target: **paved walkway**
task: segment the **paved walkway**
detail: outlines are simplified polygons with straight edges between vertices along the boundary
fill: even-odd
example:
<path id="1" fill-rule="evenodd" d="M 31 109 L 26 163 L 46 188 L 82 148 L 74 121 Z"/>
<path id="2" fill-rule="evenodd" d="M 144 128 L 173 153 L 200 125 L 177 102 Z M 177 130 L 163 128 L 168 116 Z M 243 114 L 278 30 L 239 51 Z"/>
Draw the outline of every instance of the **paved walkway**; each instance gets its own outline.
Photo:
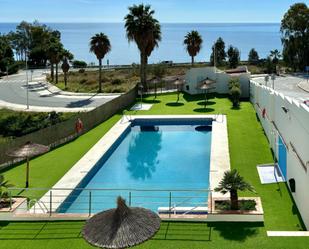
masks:
<path id="1" fill-rule="evenodd" d="M 306 80 L 305 81 L 301 81 L 298 85 L 298 87 L 299 87 L 303 90 L 309 93 L 309 79 L 308 81 Z"/>
<path id="2" fill-rule="evenodd" d="M 121 94 L 108 94 L 86 93 L 75 93 L 63 91 L 53 85 L 46 82 L 44 70 L 34 70 L 33 74 L 28 78 L 32 81 L 27 85 L 26 76 L 26 72 L 24 71 L 14 75 L 0 79 L 0 108 L 6 108 L 15 110 L 26 111 L 48 112 L 52 111 L 63 112 L 74 112 L 89 111 L 119 96 Z M 28 92 L 29 108 L 27 110 L 27 90 Z"/>
<path id="3" fill-rule="evenodd" d="M 274 86 L 275 90 L 300 102 L 305 102 L 303 101 L 309 100 L 309 92 L 308 92 L 304 90 L 299 87 L 300 82 L 304 82 L 304 77 L 300 76 L 296 76 L 288 75 L 287 76 L 283 76 L 277 77 L 276 78 L 274 82 Z M 252 78 L 251 80 L 260 84 L 265 85 L 265 81 L 264 77 L 258 77 L 256 78 Z M 273 83 L 270 79 L 267 85 L 269 87 L 273 87 Z"/>

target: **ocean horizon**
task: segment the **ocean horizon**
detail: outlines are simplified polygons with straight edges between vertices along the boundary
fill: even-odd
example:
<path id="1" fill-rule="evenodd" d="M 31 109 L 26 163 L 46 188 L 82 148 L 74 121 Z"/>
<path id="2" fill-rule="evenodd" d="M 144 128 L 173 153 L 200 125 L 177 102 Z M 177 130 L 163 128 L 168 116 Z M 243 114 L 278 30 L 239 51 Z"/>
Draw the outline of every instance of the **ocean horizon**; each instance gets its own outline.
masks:
<path id="1" fill-rule="evenodd" d="M 222 37 L 225 42 L 227 50 L 229 45 L 233 45 L 239 49 L 241 54 L 241 60 L 247 60 L 250 49 L 255 48 L 259 54 L 260 58 L 264 58 L 268 56 L 270 51 L 274 49 L 282 50 L 280 28 L 280 23 L 161 23 L 162 27 L 162 40 L 157 48 L 153 52 L 149 59 L 149 63 L 156 63 L 167 60 L 177 63 L 190 62 L 190 58 L 183 45 L 183 40 L 186 33 L 192 30 L 197 30 L 202 36 L 204 41 L 202 49 L 195 59 L 196 62 L 202 62 L 209 61 L 212 46 L 217 38 Z M 110 65 L 125 65 L 135 63 L 139 63 L 139 51 L 134 43 L 128 43 L 125 32 L 124 23 L 103 23 L 91 22 L 87 23 L 83 22 L 67 23 L 45 22 L 46 25 L 61 32 L 61 39 L 65 48 L 70 50 L 73 53 L 76 60 L 83 60 L 89 63 L 93 62 L 97 64 L 97 60 L 94 54 L 89 52 L 89 43 L 90 37 L 99 32 L 103 32 L 109 36 L 112 46 L 112 50 L 104 59 L 103 63 L 106 64 L 108 58 Z M 14 23 L 10 22 L 6 23 L 2 22 L 0 25 L 0 33 L 5 34 L 14 31 L 18 22 Z"/>

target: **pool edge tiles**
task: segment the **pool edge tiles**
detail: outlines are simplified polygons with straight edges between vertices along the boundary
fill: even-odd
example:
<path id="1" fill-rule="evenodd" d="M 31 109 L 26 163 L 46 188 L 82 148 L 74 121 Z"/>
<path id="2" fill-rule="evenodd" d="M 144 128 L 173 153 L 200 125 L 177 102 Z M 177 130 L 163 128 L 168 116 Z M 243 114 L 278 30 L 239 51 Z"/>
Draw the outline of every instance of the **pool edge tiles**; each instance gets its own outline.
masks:
<path id="1" fill-rule="evenodd" d="M 61 191 L 61 196 L 55 196 L 53 198 L 52 212 L 56 211 L 60 206 L 72 192 L 72 189 L 77 188 L 85 177 L 95 166 L 102 157 L 106 154 L 125 131 L 129 129 L 132 121 L 140 119 L 154 120 L 160 119 L 165 121 L 177 119 L 179 120 L 204 120 L 208 119 L 212 120 L 213 129 L 212 134 L 213 137 L 211 145 L 210 160 L 210 168 L 209 183 L 211 188 L 214 188 L 218 178 L 217 175 L 223 175 L 223 171 L 229 166 L 229 160 L 227 136 L 226 117 L 222 115 L 155 115 L 151 116 L 141 115 L 135 115 L 130 117 L 130 120 L 124 117 L 115 124 L 91 149 L 51 188 L 57 195 L 57 191 Z M 50 192 L 48 191 L 40 200 L 40 202 L 49 203 L 50 197 Z M 213 143 L 214 139 L 226 136 L 221 143 Z M 215 135 L 219 132 L 223 134 Z M 56 190 L 58 189 L 68 189 L 66 190 Z M 223 155 L 220 154 L 224 151 Z M 218 144 L 215 147 L 214 144 Z"/>

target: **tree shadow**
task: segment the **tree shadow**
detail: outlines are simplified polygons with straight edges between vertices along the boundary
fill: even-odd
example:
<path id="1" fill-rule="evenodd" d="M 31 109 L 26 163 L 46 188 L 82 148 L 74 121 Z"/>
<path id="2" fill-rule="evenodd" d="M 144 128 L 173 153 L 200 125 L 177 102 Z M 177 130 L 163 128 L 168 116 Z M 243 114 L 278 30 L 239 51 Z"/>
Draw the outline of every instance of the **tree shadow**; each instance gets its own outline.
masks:
<path id="1" fill-rule="evenodd" d="M 244 242 L 243 241 L 250 237 L 257 236 L 259 232 L 258 228 L 265 226 L 262 222 L 258 223 L 238 223 L 234 222 L 234 223 L 219 222 L 217 223 L 209 223 L 209 226 L 213 227 L 213 230 L 219 232 L 220 236 L 227 240 Z"/>
<path id="2" fill-rule="evenodd" d="M 213 105 L 215 105 L 217 103 L 213 101 L 206 101 L 206 106 Z M 205 101 L 200 101 L 202 102 L 198 102 L 197 105 L 204 106 L 205 106 Z"/>
<path id="3" fill-rule="evenodd" d="M 166 103 L 166 106 L 173 107 L 177 107 L 184 106 L 184 103 L 180 102 L 169 102 L 171 103 Z"/>
<path id="4" fill-rule="evenodd" d="M 194 112 L 203 113 L 213 112 L 215 109 L 211 108 L 206 108 L 208 107 L 204 108 L 197 108 L 193 110 Z"/>
<path id="5" fill-rule="evenodd" d="M 156 104 L 161 103 L 161 101 L 157 99 L 143 99 L 143 103 L 152 104 Z"/>
<path id="6" fill-rule="evenodd" d="M 152 131 L 142 131 L 136 134 L 131 143 L 129 147 L 129 152 L 127 158 L 128 166 L 128 170 L 131 174 L 133 178 L 143 180 L 148 179 L 152 177 L 152 173 L 156 171 L 156 165 L 159 163 L 157 159 L 159 151 L 161 150 L 162 133 L 159 131 Z M 137 155 L 136 151 L 144 151 L 144 153 L 140 153 Z"/>
<path id="7" fill-rule="evenodd" d="M 68 223 L 59 221 L 51 221 L 45 222 L 0 222 L 0 240 L 5 241 L 15 241 L 22 240 L 20 241 L 31 240 L 57 240 L 78 239 L 82 238 L 81 232 L 84 222 L 77 221 Z"/>
<path id="8" fill-rule="evenodd" d="M 87 99 L 83 100 L 73 101 L 67 104 L 67 107 L 72 108 L 82 107 L 87 106 L 93 102 L 93 100 L 91 99 Z"/>
<path id="9" fill-rule="evenodd" d="M 241 108 L 240 104 L 239 106 L 233 106 L 232 105 L 231 110 L 240 110 Z"/>

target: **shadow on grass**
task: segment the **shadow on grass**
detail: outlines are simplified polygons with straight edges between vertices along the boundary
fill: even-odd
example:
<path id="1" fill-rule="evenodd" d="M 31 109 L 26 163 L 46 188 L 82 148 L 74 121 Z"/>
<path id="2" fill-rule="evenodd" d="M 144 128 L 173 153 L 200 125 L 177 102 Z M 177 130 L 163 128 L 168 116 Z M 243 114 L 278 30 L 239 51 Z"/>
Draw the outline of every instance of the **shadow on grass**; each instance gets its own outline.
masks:
<path id="1" fill-rule="evenodd" d="M 223 223 L 219 222 L 217 223 L 209 223 L 208 225 L 213 228 L 213 231 L 217 231 L 221 237 L 222 237 L 227 240 L 238 241 L 242 242 L 246 240 L 246 239 L 250 237 L 257 236 L 259 233 L 259 228 L 264 227 L 264 223 L 227 223 Z"/>
<path id="2" fill-rule="evenodd" d="M 162 222 L 161 225 L 160 229 L 155 236 L 151 240 L 171 241 L 196 242 L 210 242 L 211 240 L 211 227 L 208 227 L 206 223 L 190 223 L 168 222 Z"/>
<path id="3" fill-rule="evenodd" d="M 171 103 L 167 103 L 166 106 L 175 107 L 179 107 L 184 105 L 184 103 L 178 102 L 169 102 Z"/>
<path id="4" fill-rule="evenodd" d="M 241 108 L 241 106 L 233 106 L 232 105 L 231 110 L 240 110 Z"/>
<path id="5" fill-rule="evenodd" d="M 197 108 L 193 110 L 194 112 L 205 113 L 212 112 L 216 109 L 210 108 Z"/>
<path id="6" fill-rule="evenodd" d="M 21 240 L 57 240 L 78 239 L 82 239 L 81 230 L 83 226 L 84 222 L 79 221 L 75 222 L 51 221 L 53 222 L 0 222 L 0 240 L 10 240 L 14 241 Z"/>
<path id="7" fill-rule="evenodd" d="M 206 104 L 206 106 L 213 105 L 215 105 L 217 103 L 213 101 L 207 101 Z M 204 106 L 205 106 L 205 101 L 200 101 L 202 102 L 198 102 L 197 105 Z"/>
<path id="8" fill-rule="evenodd" d="M 185 93 L 184 92 L 183 97 L 187 102 L 191 102 L 204 101 L 205 97 L 205 95 L 203 94 L 191 95 L 187 93 Z M 230 95 L 222 94 L 210 93 L 207 95 L 207 99 L 212 99 L 216 98 L 221 99 L 226 98 Z"/>
<path id="9" fill-rule="evenodd" d="M 152 104 L 156 104 L 161 103 L 161 101 L 157 99 L 143 99 L 143 103 Z"/>

